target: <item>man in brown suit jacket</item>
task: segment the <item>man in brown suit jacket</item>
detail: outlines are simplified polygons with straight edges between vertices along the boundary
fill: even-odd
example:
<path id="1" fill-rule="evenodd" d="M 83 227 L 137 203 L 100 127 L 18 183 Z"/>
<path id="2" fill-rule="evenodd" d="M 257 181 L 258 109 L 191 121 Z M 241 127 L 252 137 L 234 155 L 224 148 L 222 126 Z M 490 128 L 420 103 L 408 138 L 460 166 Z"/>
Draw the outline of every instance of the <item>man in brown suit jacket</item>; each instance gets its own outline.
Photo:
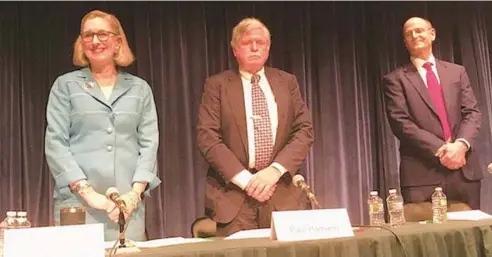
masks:
<path id="1" fill-rule="evenodd" d="M 217 236 L 225 236 L 241 230 L 269 227 L 272 210 L 289 210 L 306 209 L 308 205 L 307 199 L 298 188 L 294 187 L 291 181 L 305 159 L 313 142 L 313 129 L 308 110 L 301 96 L 298 84 L 295 76 L 280 70 L 264 66 L 269 54 L 270 44 L 270 33 L 264 24 L 252 17 L 243 20 L 234 28 L 231 43 L 232 48 L 239 65 L 239 71 L 229 70 L 207 78 L 199 110 L 197 132 L 197 140 L 202 154 L 210 165 L 206 181 L 206 207 L 207 215 L 217 222 Z"/>
<path id="2" fill-rule="evenodd" d="M 384 91 L 387 117 L 393 132 L 400 141 L 400 179 L 402 190 L 402 194 L 406 203 L 415 203 L 429 201 L 436 186 L 441 186 L 448 197 L 448 202 L 458 201 L 466 203 L 474 209 L 480 208 L 480 180 L 484 178 L 473 150 L 474 142 L 481 124 L 481 115 L 466 72 L 463 66 L 434 59 L 432 52 L 432 43 L 435 39 L 435 30 L 430 22 L 421 18 L 414 17 L 406 21 L 403 30 L 404 40 L 411 57 L 412 62 L 384 76 Z"/>

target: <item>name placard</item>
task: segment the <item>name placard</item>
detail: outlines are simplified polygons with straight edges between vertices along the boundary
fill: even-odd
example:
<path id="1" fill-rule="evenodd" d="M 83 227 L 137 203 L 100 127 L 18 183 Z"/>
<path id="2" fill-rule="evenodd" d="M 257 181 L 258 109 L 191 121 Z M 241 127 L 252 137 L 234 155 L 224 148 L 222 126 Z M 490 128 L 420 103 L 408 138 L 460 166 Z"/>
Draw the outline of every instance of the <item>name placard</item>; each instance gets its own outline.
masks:
<path id="1" fill-rule="evenodd" d="M 271 238 L 281 241 L 292 241 L 303 240 L 322 239 L 354 236 L 348 214 L 346 209 L 318 209 L 316 210 L 280 211 L 275 211 L 272 213 L 271 232 Z"/>
<path id="2" fill-rule="evenodd" d="M 22 256 L 37 257 L 65 257 L 69 256 L 74 257 L 105 257 L 104 240 L 104 228 L 103 224 L 88 224 L 86 225 L 60 226 L 52 227 L 27 228 L 23 229 L 6 229 L 4 235 L 4 257 L 18 257 Z"/>

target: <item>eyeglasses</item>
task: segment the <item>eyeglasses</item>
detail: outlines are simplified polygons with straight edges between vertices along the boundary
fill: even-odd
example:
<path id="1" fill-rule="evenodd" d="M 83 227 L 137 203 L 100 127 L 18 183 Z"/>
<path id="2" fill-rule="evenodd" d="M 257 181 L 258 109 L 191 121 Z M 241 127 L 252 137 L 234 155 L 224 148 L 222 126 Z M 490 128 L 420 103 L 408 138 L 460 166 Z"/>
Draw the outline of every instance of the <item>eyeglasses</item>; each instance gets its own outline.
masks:
<path id="1" fill-rule="evenodd" d="M 414 34 L 419 35 L 423 34 L 424 32 L 432 30 L 432 28 L 417 28 L 412 30 L 406 31 L 405 30 L 404 37 L 412 37 Z"/>
<path id="2" fill-rule="evenodd" d="M 93 41 L 94 35 L 96 35 L 99 41 L 104 42 L 108 40 L 110 36 L 114 36 L 117 34 L 109 31 L 101 30 L 96 32 L 92 32 L 90 31 L 81 33 L 80 35 L 83 41 L 87 43 Z"/>

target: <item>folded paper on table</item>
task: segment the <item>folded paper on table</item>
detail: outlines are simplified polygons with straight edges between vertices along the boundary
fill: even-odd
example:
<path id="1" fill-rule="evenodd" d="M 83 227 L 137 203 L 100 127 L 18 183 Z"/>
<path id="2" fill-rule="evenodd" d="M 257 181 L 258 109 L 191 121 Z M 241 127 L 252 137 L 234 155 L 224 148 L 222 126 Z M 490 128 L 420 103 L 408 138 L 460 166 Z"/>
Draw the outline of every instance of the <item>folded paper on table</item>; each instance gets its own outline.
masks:
<path id="1" fill-rule="evenodd" d="M 271 233 L 271 229 L 269 228 L 265 229 L 257 229 L 245 230 L 237 232 L 223 239 L 226 239 L 224 240 L 237 239 L 258 238 L 269 238 Z"/>
<path id="2" fill-rule="evenodd" d="M 492 217 L 492 216 L 486 213 L 479 210 L 470 210 L 466 211 L 448 212 L 447 215 L 448 220 L 469 220 L 474 221 L 486 219 L 491 219 Z"/>
<path id="3" fill-rule="evenodd" d="M 22 256 L 37 257 L 64 257 L 68 256 L 75 257 L 104 257 L 105 253 L 104 246 L 104 225 L 99 223 L 97 224 L 76 225 L 66 226 L 44 227 L 17 229 L 9 229 L 5 231 L 4 246 L 4 257 L 18 257 Z"/>
<path id="4" fill-rule="evenodd" d="M 158 239 L 146 241 L 131 241 L 132 244 L 139 248 L 149 248 L 167 246 L 181 244 L 193 243 L 202 242 L 206 242 L 211 241 L 210 239 L 194 238 L 172 237 L 168 238 Z M 113 247 L 115 243 L 115 241 L 106 241 L 104 244 L 106 249 L 109 249 Z"/>
<path id="5" fill-rule="evenodd" d="M 355 236 L 346 209 L 317 209 L 315 210 L 278 211 L 272 212 L 271 231 L 271 238 L 281 241 L 290 241 L 303 240 L 322 239 Z"/>

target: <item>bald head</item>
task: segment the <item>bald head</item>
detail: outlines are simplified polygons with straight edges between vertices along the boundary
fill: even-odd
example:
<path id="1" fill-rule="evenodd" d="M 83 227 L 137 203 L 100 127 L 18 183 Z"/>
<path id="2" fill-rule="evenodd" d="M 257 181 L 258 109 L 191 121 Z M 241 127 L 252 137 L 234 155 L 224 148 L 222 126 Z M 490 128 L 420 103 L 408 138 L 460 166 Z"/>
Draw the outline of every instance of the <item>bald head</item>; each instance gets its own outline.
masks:
<path id="1" fill-rule="evenodd" d="M 426 19 L 419 17 L 411 17 L 413 18 L 409 18 L 404 24 L 403 27 L 404 31 L 406 27 L 411 25 L 414 24 L 426 24 L 428 28 L 432 28 L 432 25 L 430 21 Z"/>
<path id="2" fill-rule="evenodd" d="M 406 47 L 411 55 L 414 57 L 419 58 L 426 60 L 429 58 L 432 53 L 432 44 L 435 39 L 435 30 L 432 26 L 431 22 L 425 19 L 418 17 L 412 17 L 405 22 L 403 28 L 403 34 Z"/>

